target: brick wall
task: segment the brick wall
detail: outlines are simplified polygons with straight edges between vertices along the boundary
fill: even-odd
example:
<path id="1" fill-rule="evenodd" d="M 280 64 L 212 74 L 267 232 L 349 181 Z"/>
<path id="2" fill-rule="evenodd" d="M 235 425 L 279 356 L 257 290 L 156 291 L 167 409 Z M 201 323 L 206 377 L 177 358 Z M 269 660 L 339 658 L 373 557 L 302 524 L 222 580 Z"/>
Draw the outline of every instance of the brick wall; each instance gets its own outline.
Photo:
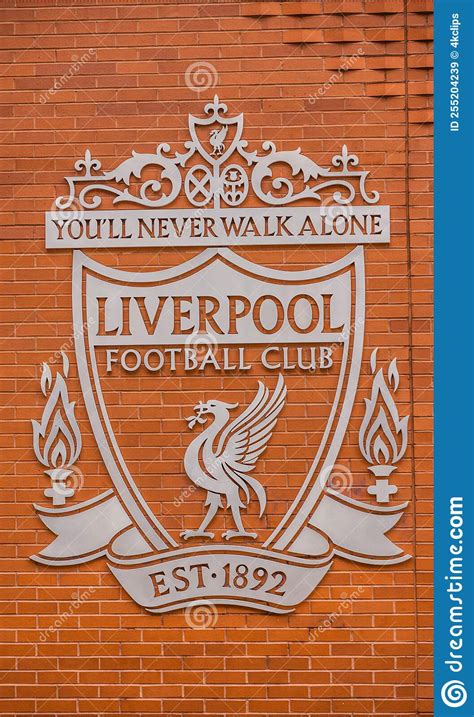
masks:
<path id="1" fill-rule="evenodd" d="M 3 0 L 1 12 L 1 167 L 2 259 L 6 280 L 2 285 L 2 392 L 1 579 L 2 583 L 0 709 L 3 714 L 245 715 L 431 715 L 432 519 L 431 275 L 432 31 L 431 3 L 424 0 L 355 0 L 312 2 L 84 2 Z M 272 616 L 221 606 L 212 629 L 190 628 L 182 611 L 161 616 L 145 614 L 119 587 L 102 560 L 62 570 L 35 564 L 28 559 L 50 541 L 31 505 L 44 502 L 45 477 L 32 451 L 30 418 L 39 419 L 45 402 L 39 390 L 40 364 L 64 347 L 72 362 L 71 383 L 85 442 L 80 465 L 83 476 L 75 499 L 86 499 L 110 484 L 88 425 L 75 370 L 71 339 L 71 252 L 44 250 L 43 213 L 65 189 L 64 178 L 88 146 L 108 169 L 137 150 L 153 152 L 159 142 L 184 142 L 188 112 L 198 115 L 216 91 L 232 113 L 244 111 L 249 142 L 274 141 L 279 148 L 300 148 L 324 167 L 345 141 L 370 173 L 370 187 L 381 191 L 381 202 L 392 206 L 392 238 L 390 248 L 367 248 L 367 330 L 362 377 L 351 423 L 339 460 L 350 469 L 353 497 L 366 499 L 369 477 L 357 449 L 357 433 L 370 383 L 367 359 L 377 345 L 382 364 L 397 356 L 401 377 L 398 404 L 401 415 L 411 413 L 409 449 L 396 474 L 400 500 L 411 500 L 410 508 L 391 536 L 414 557 L 397 567 L 368 568 L 339 559 L 312 597 L 287 616 Z M 117 433 L 150 502 L 168 504 L 167 527 L 175 533 L 195 520 L 203 507 L 194 494 L 173 514 L 173 497 L 185 487 L 180 440 L 167 437 L 160 401 L 140 375 L 112 390 Z M 278 439 L 266 455 L 264 468 L 272 477 L 276 512 L 288 501 L 286 476 L 304 473 L 311 458 L 302 442 L 299 416 L 287 419 Z M 347 250 L 321 248 L 286 251 L 267 248 L 241 251 L 251 260 L 274 267 L 308 268 L 342 256 Z M 90 252 L 98 261 L 123 267 L 169 267 L 196 254 L 191 250 Z M 212 87 L 200 91 L 188 79 L 194 62 L 210 62 Z M 303 417 L 309 423 L 320 415 L 308 388 L 302 387 Z M 180 398 L 170 398 L 166 420 L 183 417 Z"/>

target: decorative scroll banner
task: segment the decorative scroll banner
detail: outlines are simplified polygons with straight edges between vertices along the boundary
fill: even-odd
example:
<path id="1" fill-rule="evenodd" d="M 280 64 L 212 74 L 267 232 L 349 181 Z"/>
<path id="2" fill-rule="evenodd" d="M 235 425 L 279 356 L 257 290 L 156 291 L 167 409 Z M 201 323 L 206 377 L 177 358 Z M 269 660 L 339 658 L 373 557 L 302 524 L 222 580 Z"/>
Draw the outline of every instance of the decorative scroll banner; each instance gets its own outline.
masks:
<path id="1" fill-rule="evenodd" d="M 164 556 L 153 555 L 146 559 L 124 560 L 109 557 L 109 568 L 130 596 L 139 604 L 151 612 L 163 612 L 184 607 L 203 600 L 250 607 L 278 613 L 289 612 L 309 595 L 319 583 L 331 566 L 332 551 L 328 543 L 328 552 L 313 560 L 274 551 L 225 545 L 214 545 L 209 548 L 204 547 L 186 548 L 168 553 Z"/>
<path id="2" fill-rule="evenodd" d="M 241 604 L 271 612 L 287 612 L 309 596 L 330 568 L 335 554 L 366 564 L 393 564 L 404 561 L 409 557 L 385 536 L 402 515 L 406 503 L 388 508 L 370 506 L 332 492 L 326 492 L 311 521 L 308 535 L 300 534 L 288 552 L 253 547 L 211 544 L 168 551 L 163 543 L 163 551 L 153 550 L 137 530 L 111 490 L 93 500 L 85 502 L 73 508 L 51 509 L 35 506 L 40 519 L 58 537 L 32 560 L 48 565 L 72 565 L 84 563 L 101 556 L 106 556 L 110 570 L 132 598 L 143 607 L 152 612 L 166 612 L 207 599 L 214 603 Z"/>

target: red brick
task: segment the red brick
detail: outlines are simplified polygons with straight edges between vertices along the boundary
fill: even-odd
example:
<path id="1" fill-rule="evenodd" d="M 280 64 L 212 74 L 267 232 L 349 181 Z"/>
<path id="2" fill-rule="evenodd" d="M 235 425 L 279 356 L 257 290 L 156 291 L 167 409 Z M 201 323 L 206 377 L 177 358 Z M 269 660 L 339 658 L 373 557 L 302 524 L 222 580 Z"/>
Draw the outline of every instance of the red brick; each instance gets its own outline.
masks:
<path id="1" fill-rule="evenodd" d="M 177 2 L 45 3 L 35 2 L 4 3 L 1 31 L 0 127 L 2 134 L 0 209 L 6 229 L 2 240 L 0 308 L 6 335 L 0 354 L 5 407 L 0 411 L 0 442 L 5 480 L 1 490 L 0 665 L 5 677 L 0 688 L 0 713 L 15 715 L 173 714 L 182 717 L 296 714 L 349 717 L 380 713 L 388 716 L 432 714 L 432 458 L 432 313 L 432 1 L 408 0 L 406 18 L 403 0 L 326 0 L 310 2 Z M 221 605 L 213 630 L 191 630 L 182 611 L 160 616 L 144 612 L 121 590 L 102 558 L 85 565 L 60 568 L 39 566 L 28 559 L 52 539 L 33 513 L 32 503 L 43 503 L 47 480 L 31 449 L 31 418 L 39 419 L 44 404 L 38 383 L 40 364 L 65 344 L 71 357 L 71 252 L 44 250 L 43 218 L 87 147 L 111 170 L 135 150 L 154 152 L 158 143 L 167 141 L 174 152 L 187 138 L 187 114 L 198 114 L 217 91 L 232 112 L 245 113 L 245 132 L 253 151 L 268 139 L 287 151 L 297 148 L 326 168 L 344 143 L 358 155 L 370 189 L 377 189 L 392 212 L 391 247 L 365 247 L 368 309 L 362 376 L 348 431 L 338 460 L 351 466 L 356 498 L 365 499 L 369 477 L 356 442 L 370 385 L 367 362 L 374 347 L 383 363 L 396 356 L 401 376 L 397 401 L 403 415 L 411 413 L 409 450 L 396 471 L 397 499 L 410 501 L 410 508 L 391 536 L 417 558 L 400 565 L 373 569 L 339 559 L 314 593 L 290 615 L 269 615 Z M 132 467 L 162 504 L 170 505 L 185 480 L 181 470 L 182 442 L 162 429 L 163 416 L 155 391 L 141 378 L 130 376 L 128 386 L 109 410 Z M 302 387 L 299 407 L 289 409 L 279 442 L 264 457 L 274 514 L 283 514 L 294 495 L 290 482 L 307 470 L 315 452 L 306 444 L 305 429 L 310 420 L 319 432 L 324 398 Z M 111 485 L 87 422 L 73 359 L 70 376 L 83 432 L 81 468 L 87 480 L 78 497 L 86 499 Z M 248 259 L 277 269 L 287 264 L 303 269 L 342 257 L 348 247 L 321 247 L 315 252 L 249 247 L 241 252 Z M 96 260 L 133 269 L 170 267 L 197 254 L 193 249 L 157 251 L 145 249 L 135 252 L 89 252 Z M 215 66 L 216 85 L 198 93 L 186 86 L 186 70 L 202 60 Z M 90 46 L 94 56 L 44 103 L 40 99 Z M 314 632 L 357 586 L 365 589 L 323 634 Z M 170 391 L 169 427 L 182 425 L 181 385 L 178 380 Z M 55 629 L 54 622 L 68 609 L 71 596 L 91 586 L 95 594 Z M 185 518 L 196 522 L 203 505 L 191 497 L 171 528 L 178 532 Z M 210 377 L 199 388 L 221 384 Z M 134 427 L 139 415 L 144 430 Z"/>
<path id="2" fill-rule="evenodd" d="M 282 34 L 283 41 L 284 43 L 303 44 L 324 42 L 323 30 L 313 29 L 309 30 L 305 29 L 297 29 L 295 30 L 284 30 Z"/>

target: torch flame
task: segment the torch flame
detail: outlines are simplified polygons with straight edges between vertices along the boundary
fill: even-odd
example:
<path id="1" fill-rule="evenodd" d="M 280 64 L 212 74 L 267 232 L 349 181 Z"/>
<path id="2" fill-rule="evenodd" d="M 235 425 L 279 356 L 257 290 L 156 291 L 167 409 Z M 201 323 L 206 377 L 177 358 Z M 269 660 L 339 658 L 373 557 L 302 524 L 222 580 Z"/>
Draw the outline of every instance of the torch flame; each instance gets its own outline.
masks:
<path id="1" fill-rule="evenodd" d="M 79 427 L 74 413 L 75 403 L 69 401 L 66 383 L 62 374 L 57 372 L 54 383 L 42 415 L 41 423 L 32 420 L 33 434 L 33 448 L 38 461 L 48 468 L 71 466 L 78 459 L 82 446 L 82 442 Z M 51 388 L 53 381 L 50 368 L 47 364 L 43 364 L 41 387 L 45 397 Z M 68 372 L 68 362 L 63 358 L 63 370 L 66 376 Z"/>
<path id="2" fill-rule="evenodd" d="M 407 448 L 408 428 L 408 415 L 400 419 L 395 402 L 385 379 L 383 369 L 376 370 L 376 350 L 374 350 L 371 357 L 371 366 L 374 377 L 370 399 L 365 399 L 366 408 L 364 418 L 359 431 L 359 446 L 363 456 L 369 463 L 382 465 L 395 464 L 402 458 Z M 399 384 L 399 374 L 395 358 L 389 365 L 388 376 L 389 383 L 395 393 Z M 377 405 L 380 406 L 376 414 Z M 391 423 L 395 429 L 392 430 Z"/>

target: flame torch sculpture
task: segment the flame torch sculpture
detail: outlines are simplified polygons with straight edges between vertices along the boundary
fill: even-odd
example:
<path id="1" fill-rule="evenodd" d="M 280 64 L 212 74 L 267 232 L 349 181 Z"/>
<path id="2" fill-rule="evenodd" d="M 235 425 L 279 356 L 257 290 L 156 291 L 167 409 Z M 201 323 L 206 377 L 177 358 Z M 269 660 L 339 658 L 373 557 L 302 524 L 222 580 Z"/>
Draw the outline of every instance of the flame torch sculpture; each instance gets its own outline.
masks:
<path id="1" fill-rule="evenodd" d="M 396 468 L 395 464 L 399 462 L 404 455 L 407 447 L 408 425 L 409 416 L 400 418 L 391 390 L 396 393 L 399 383 L 399 374 L 395 358 L 391 361 L 388 371 L 388 385 L 382 368 L 377 371 L 376 360 L 377 348 L 371 354 L 370 364 L 373 377 L 372 389 L 370 399 L 365 399 L 366 408 L 364 418 L 359 431 L 359 447 L 363 456 L 369 464 L 369 469 L 376 478 L 375 484 L 367 489 L 369 494 L 374 495 L 378 503 L 388 503 L 391 495 L 398 491 L 397 487 L 390 484 L 389 477 Z"/>
<path id="2" fill-rule="evenodd" d="M 67 378 L 69 369 L 69 362 L 66 355 L 62 351 L 63 369 L 63 375 L 57 370 L 53 386 L 53 379 L 50 367 L 46 362 L 42 364 L 41 389 L 43 394 L 47 399 L 41 422 L 32 421 L 33 433 L 33 448 L 38 461 L 46 468 L 45 472 L 50 478 L 51 486 L 44 491 L 44 495 L 52 500 L 54 506 L 65 505 L 66 499 L 73 496 L 75 492 L 73 488 L 66 485 L 67 478 L 72 474 L 74 464 L 79 456 L 82 446 L 81 434 L 74 414 L 75 402 L 70 402 L 65 379 Z"/>

